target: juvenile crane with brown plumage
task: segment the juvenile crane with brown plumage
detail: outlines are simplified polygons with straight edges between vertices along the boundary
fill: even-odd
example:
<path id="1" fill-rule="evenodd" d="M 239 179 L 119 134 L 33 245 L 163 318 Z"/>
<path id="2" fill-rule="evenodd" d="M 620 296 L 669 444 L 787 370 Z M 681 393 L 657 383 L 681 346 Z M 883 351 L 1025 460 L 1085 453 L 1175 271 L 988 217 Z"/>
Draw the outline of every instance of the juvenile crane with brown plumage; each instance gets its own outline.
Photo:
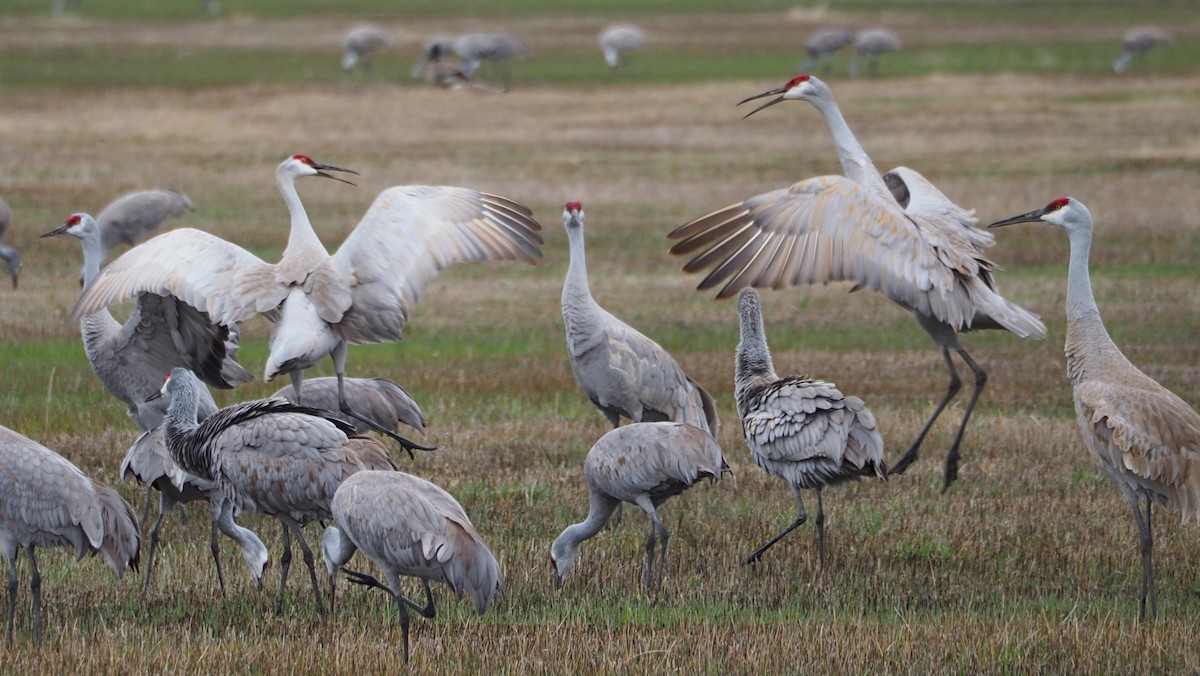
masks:
<path id="1" fill-rule="evenodd" d="M 1041 209 L 993 223 L 989 228 L 1027 222 L 1043 222 L 1064 230 L 1070 243 L 1066 304 L 1067 328 L 1065 348 L 1068 376 L 1072 384 L 1076 414 L 1085 444 L 1099 467 L 1117 484 L 1133 513 L 1139 536 L 1143 568 L 1139 616 L 1145 618 L 1148 598 L 1151 616 L 1157 615 L 1152 554 L 1151 504 L 1155 502 L 1179 509 L 1183 523 L 1200 522 L 1200 413 L 1133 365 L 1113 342 L 1101 319 L 1090 282 L 1089 255 L 1094 223 L 1086 206 L 1071 197 L 1054 200 Z"/>

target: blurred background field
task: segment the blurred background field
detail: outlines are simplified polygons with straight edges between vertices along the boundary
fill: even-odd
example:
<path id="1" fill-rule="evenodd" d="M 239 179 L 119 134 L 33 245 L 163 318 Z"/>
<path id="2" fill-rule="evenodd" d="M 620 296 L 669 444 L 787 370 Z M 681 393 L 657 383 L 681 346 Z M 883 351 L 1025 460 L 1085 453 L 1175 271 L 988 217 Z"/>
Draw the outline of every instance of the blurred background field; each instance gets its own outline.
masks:
<path id="1" fill-rule="evenodd" d="M 1026 224 L 997 232 L 1000 291 L 1043 317 L 1050 336 L 1036 343 L 997 333 L 966 336 L 965 345 L 992 376 L 964 440 L 961 479 L 941 495 L 942 458 L 965 398 L 947 411 L 906 475 L 826 491 L 827 563 L 818 568 L 813 528 L 802 526 L 751 569 L 739 561 L 795 514 L 788 487 L 755 468 L 741 438 L 731 388 L 738 319 L 732 304 L 695 291 L 664 235 L 678 225 L 736 200 L 840 168 L 826 124 L 809 105 L 789 103 L 744 120 L 736 101 L 784 83 L 804 57 L 804 39 L 817 27 L 885 25 L 902 37 L 904 48 L 881 59 L 878 75 L 847 78 L 848 49 L 822 75 L 877 167 L 913 166 L 986 223 L 1071 195 L 1087 203 L 1096 219 L 1092 281 L 1109 331 L 1131 360 L 1194 406 L 1200 404 L 1200 190 L 1200 18 L 1191 2 L 773 2 L 434 2 L 225 0 L 215 16 L 193 0 L 84 0 L 53 15 L 50 0 L 9 0 L 0 11 L 0 195 L 15 211 L 5 242 L 22 250 L 21 288 L 0 288 L 0 422 L 62 453 L 140 507 L 142 490 L 116 476 L 136 428 L 90 372 L 70 313 L 81 256 L 75 241 L 37 238 L 77 210 L 95 212 L 122 192 L 166 185 L 188 193 L 197 210 L 170 225 L 203 228 L 276 261 L 286 241 L 287 216 L 272 179 L 276 164 L 294 152 L 361 172 L 359 187 L 304 180 L 298 190 L 324 243 L 335 249 L 379 191 L 394 184 L 462 184 L 528 203 L 545 228 L 544 263 L 462 266 L 429 285 L 401 344 L 350 348 L 349 374 L 393 378 L 423 406 L 438 453 L 400 464 L 456 494 L 501 562 L 506 582 L 498 604 L 483 617 L 440 587 L 436 620 L 414 619 L 412 667 L 427 671 L 927 672 L 932 671 L 1180 672 L 1200 669 L 1200 548 L 1195 527 L 1182 527 L 1171 510 L 1157 510 L 1155 540 L 1160 620 L 1136 622 L 1140 563 L 1128 507 L 1081 447 L 1062 355 L 1067 240 L 1053 229 Z M 322 622 L 295 568 L 284 615 L 274 616 L 271 591 L 256 593 L 231 543 L 223 541 L 231 593 L 221 598 L 208 559 L 204 510 L 170 515 L 151 594 L 139 600 L 137 575 L 118 582 L 93 558 L 75 564 L 64 550 L 41 553 L 47 642 L 32 647 L 27 581 L 21 580 L 17 646 L 2 653 L 5 671 L 378 671 L 400 669 L 399 631 L 387 598 L 355 589 L 341 594 L 336 616 Z M 659 342 L 718 398 L 724 426 L 719 438 L 735 480 L 691 490 L 662 509 L 672 539 L 664 591 L 653 597 L 640 588 L 645 519 L 628 508 L 620 526 L 591 539 L 564 590 L 554 590 L 546 554 L 556 533 L 586 513 L 582 456 L 608 426 L 578 389 L 566 360 L 559 300 L 568 253 L 559 213 L 570 198 L 584 202 L 592 291 L 601 304 Z M 833 286 L 764 293 L 766 326 L 779 370 L 819 376 L 864 399 L 878 417 L 890 458 L 902 454 L 942 393 L 945 371 L 931 342 L 902 310 L 881 297 Z M 408 73 L 426 38 L 479 30 L 512 32 L 527 41 L 533 53 L 502 68 L 486 65 L 479 77 L 508 85 L 502 96 L 435 89 Z M 378 25 L 395 37 L 396 49 L 376 55 L 370 76 L 340 71 L 341 36 L 363 22 Z M 606 69 L 594 40 L 602 25 L 636 22 L 648 44 L 617 72 Z M 1125 30 L 1141 23 L 1169 27 L 1175 44 L 1147 52 L 1118 77 L 1110 70 Z M 260 377 L 266 353 L 266 322 L 247 323 L 241 362 Z M 267 395 L 282 384 L 257 382 L 216 396 L 221 404 Z M 242 520 L 278 553 L 278 526 L 251 516 Z"/>

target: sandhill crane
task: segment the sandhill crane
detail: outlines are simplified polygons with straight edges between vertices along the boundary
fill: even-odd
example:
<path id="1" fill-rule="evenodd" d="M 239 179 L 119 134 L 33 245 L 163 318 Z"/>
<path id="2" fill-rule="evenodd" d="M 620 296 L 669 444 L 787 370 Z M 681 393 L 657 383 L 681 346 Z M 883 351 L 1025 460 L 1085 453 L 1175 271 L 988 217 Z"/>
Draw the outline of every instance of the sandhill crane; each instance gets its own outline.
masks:
<path id="1" fill-rule="evenodd" d="M 851 30 L 844 28 L 824 28 L 811 33 L 805 44 L 807 60 L 798 66 L 798 72 L 810 72 L 820 66 L 826 73 L 831 69 L 830 61 L 833 54 L 854 41 L 854 34 Z"/>
<path id="2" fill-rule="evenodd" d="M 197 408 L 202 385 L 188 369 L 174 368 L 160 391 L 172 398 L 164 424 L 167 446 L 174 462 L 186 472 L 215 483 L 226 497 L 219 511 L 219 526 L 229 534 L 234 511 L 260 513 L 278 518 L 283 527 L 284 552 L 281 558 L 280 585 L 275 610 L 282 612 L 284 593 L 291 560 L 291 535 L 298 539 L 310 576 L 319 613 L 325 613 L 312 555 L 301 529 L 308 522 L 331 518 L 330 503 L 338 486 L 347 476 L 365 469 L 395 469 L 386 449 L 368 437 L 349 437 L 354 428 L 326 412 L 276 399 L 251 401 L 227 407 L 197 423 Z"/>
<path id="3" fill-rule="evenodd" d="M 121 244 L 131 247 L 139 244 L 168 220 L 181 217 L 194 210 L 194 204 L 186 194 L 172 189 L 154 189 L 129 193 L 118 198 L 106 206 L 96 217 L 105 256 L 101 260 L 102 264 L 112 249 Z"/>
<path id="4" fill-rule="evenodd" d="M 353 409 L 370 418 L 376 425 L 392 430 L 402 423 L 424 433 L 425 419 L 419 406 L 403 388 L 391 381 L 383 378 L 344 378 L 344 386 L 347 399 Z M 336 411 L 338 407 L 337 379 L 333 377 L 322 377 L 304 381 L 304 400 L 306 405 L 314 408 Z M 270 397 L 284 399 L 295 403 L 300 403 L 291 384 L 274 392 Z M 353 419 L 348 421 L 358 434 L 366 432 L 369 427 L 356 425 Z"/>
<path id="5" fill-rule="evenodd" d="M 1139 535 L 1143 567 L 1139 616 L 1145 618 L 1148 597 L 1151 617 L 1156 615 L 1152 545 L 1151 502 L 1179 508 L 1183 524 L 1200 520 L 1200 413 L 1134 366 L 1115 345 L 1104 326 L 1090 285 L 1089 254 L 1094 222 L 1086 206 L 1071 197 L 1054 200 L 1041 209 L 992 223 L 990 228 L 1025 222 L 1042 222 L 1061 228 L 1068 237 L 1070 248 L 1066 304 L 1067 326 L 1065 348 L 1068 376 L 1072 383 L 1075 408 L 1085 445 L 1102 470 L 1115 481 L 1132 510 Z M 1144 516 L 1139 503 L 1145 502 Z"/>
<path id="6" fill-rule="evenodd" d="M 336 178 L 327 172 L 349 171 L 318 163 L 305 155 L 293 155 L 279 165 L 275 179 L 291 216 L 291 231 L 281 262 L 270 265 L 241 247 L 204 232 L 185 228 L 164 233 L 123 254 L 91 282 L 73 312 L 78 317 L 128 298 L 161 293 L 187 302 L 224 326 L 234 326 L 260 312 L 274 319 L 265 374 L 267 382 L 286 371 L 303 399 L 303 371 L 327 355 L 333 359 L 339 385 L 339 410 L 369 425 L 370 421 L 351 409 L 342 386 L 348 345 L 398 340 L 421 291 L 442 269 L 457 263 L 487 260 L 520 260 L 534 265 L 541 257 L 541 228 L 527 207 L 507 198 L 458 187 L 402 186 L 384 190 L 334 255 L 329 255 L 310 222 L 294 186 L 297 178 L 309 176 Z M 375 428 L 409 449 L 431 450 L 382 428 Z"/>
<path id="7" fill-rule="evenodd" d="M 120 323 L 102 306 L 83 314 L 79 319 L 85 352 L 93 371 L 105 389 L 127 405 L 129 414 L 143 432 L 161 425 L 166 408 L 163 403 L 147 402 L 147 398 L 161 387 L 163 374 L 176 366 L 184 366 L 196 371 L 209 386 L 226 389 L 253 379 L 236 360 L 237 345 L 232 339 L 227 325 L 214 323 L 204 313 L 173 296 L 144 293 L 138 297 L 138 305 L 124 323 Z M 103 251 L 97 222 L 87 213 L 76 213 L 67 218 L 63 225 L 40 236 L 69 235 L 79 240 L 83 249 L 85 283 L 90 284 L 99 276 Z M 212 396 L 205 391 L 200 404 L 201 414 L 207 415 L 217 411 Z"/>
<path id="8" fill-rule="evenodd" d="M 342 69 L 346 72 L 351 72 L 357 65 L 361 63 L 363 74 L 369 74 L 371 67 L 371 55 L 376 52 L 393 50 L 395 46 L 393 38 L 383 29 L 377 26 L 367 25 L 354 28 L 347 33 L 342 42 L 344 52 L 341 63 Z"/>
<path id="9" fill-rule="evenodd" d="M 849 75 L 852 79 L 857 76 L 861 64 L 865 59 L 872 75 L 878 73 L 879 58 L 881 54 L 899 50 L 902 46 L 900 39 L 890 30 L 880 27 L 874 27 L 861 30 L 854 36 L 854 53 L 849 68 Z"/>
<path id="10" fill-rule="evenodd" d="M 670 250 L 677 255 L 704 250 L 685 265 L 685 272 L 713 268 L 697 288 L 704 290 L 725 282 L 717 298 L 727 298 L 744 287 L 772 288 L 843 281 L 878 291 L 911 312 L 938 346 L 950 375 L 948 390 L 904 456 L 889 472 L 902 473 L 916 458 L 923 439 L 948 403 L 962 387 L 950 353 L 955 351 L 975 376 L 974 388 L 946 459 L 944 490 L 957 478 L 960 446 L 970 415 L 985 385 L 988 375 L 960 345 L 957 333 L 977 329 L 1005 329 L 1021 337 L 1043 338 L 1046 329 L 1037 316 L 1004 299 L 996 289 L 992 271 L 997 267 L 983 252 L 995 242 L 990 233 L 976 227 L 972 213 L 957 206 L 916 171 L 900 166 L 882 177 L 850 130 L 826 85 L 815 77 L 800 74 L 783 86 L 741 101 L 780 95 L 749 114 L 786 100 L 807 100 L 823 114 L 830 127 L 846 177 L 824 175 L 750 198 L 708 214 L 674 230 L 668 237 L 682 239 Z"/>
<path id="11" fill-rule="evenodd" d="M 512 34 L 500 33 L 468 33 L 452 38 L 443 36 L 428 40 L 423 46 L 421 56 L 412 68 L 412 76 L 418 77 L 425 72 L 426 62 L 435 57 L 440 58 L 451 52 L 457 55 L 462 60 L 461 71 L 468 80 L 474 80 L 476 73 L 486 60 L 498 65 L 515 58 L 523 58 L 530 53 L 529 46 L 520 38 Z"/>
<path id="12" fill-rule="evenodd" d="M 17 557 L 20 549 L 25 549 L 29 559 L 31 572 L 30 588 L 33 597 L 35 642 L 41 643 L 42 627 L 41 577 L 35 556 L 35 547 L 66 547 L 74 549 L 77 560 L 88 554 L 99 554 L 120 580 L 128 567 L 137 570 L 140 538 L 136 517 L 132 509 L 116 492 L 85 475 L 63 456 L 12 430 L 0 425 L 0 546 L 8 566 L 8 607 L 7 642 L 12 645 L 18 580 Z"/>
<path id="13" fill-rule="evenodd" d="M 119 475 L 122 479 L 135 478 L 139 483 L 157 491 L 160 497 L 158 515 L 149 535 L 150 543 L 141 595 L 146 596 L 153 575 L 154 563 L 164 517 L 177 505 L 202 500 L 207 502 L 211 509 L 212 525 L 210 533 L 210 549 L 216 568 L 221 592 L 225 593 L 225 582 L 221 562 L 217 520 L 219 515 L 216 509 L 221 504 L 222 496 L 215 482 L 203 480 L 180 470 L 171 458 L 166 445 L 162 426 L 141 434 L 131 446 L 120 466 Z"/>
<path id="14" fill-rule="evenodd" d="M 825 535 L 822 491 L 826 487 L 872 475 L 886 481 L 883 440 L 872 414 L 859 397 L 843 395 L 834 384 L 801 376 L 779 377 L 775 372 L 767 342 L 758 291 L 745 287 L 739 293 L 740 338 L 735 358 L 735 396 L 746 442 L 757 465 L 769 474 L 783 478 L 791 487 L 798 507 L 798 517 L 776 536 L 753 552 L 743 563 L 754 563 L 765 551 L 807 520 L 801 489 L 816 489 L 818 506 L 816 518 L 819 560 L 823 568 Z"/>
<path id="15" fill-rule="evenodd" d="M 409 658 L 409 607 L 431 620 L 436 612 L 429 581 L 445 581 L 460 599 L 466 593 L 480 613 L 484 613 L 502 587 L 499 563 L 479 535 L 462 507 L 449 493 L 429 481 L 402 472 L 364 471 L 348 477 L 335 492 L 331 507 L 336 526 L 329 526 L 323 535 L 321 549 L 330 580 L 332 609 L 337 573 L 359 548 L 384 572 L 385 583 L 369 575 L 345 571 L 353 581 L 387 590 L 397 602 L 403 637 L 405 663 Z M 427 603 L 421 607 L 405 595 L 400 584 L 401 576 L 421 578 Z"/>
<path id="16" fill-rule="evenodd" d="M 19 274 L 21 267 L 21 259 L 18 250 L 10 246 L 7 246 L 0 242 L 0 259 L 4 259 L 9 268 L 14 289 L 18 288 L 19 282 Z M 12 212 L 10 208 L 4 200 L 0 200 L 0 240 L 2 240 L 12 220 Z"/>
<path id="17" fill-rule="evenodd" d="M 645 38 L 643 31 L 636 26 L 625 24 L 606 26 L 599 34 L 597 41 L 606 63 L 610 69 L 617 69 L 621 64 L 627 53 L 644 48 Z"/>
<path id="18" fill-rule="evenodd" d="M 705 430 L 689 425 L 671 422 L 645 422 L 632 424 L 610 430 L 593 445 L 585 458 L 584 471 L 589 491 L 589 511 L 585 521 L 568 526 L 553 542 L 550 559 L 560 586 L 577 561 L 580 543 L 599 533 L 620 503 L 627 502 L 641 507 L 649 516 L 650 530 L 646 545 L 645 583 L 647 588 L 661 588 L 665 570 L 665 556 L 670 535 L 656 511 L 666 500 L 685 491 L 701 479 L 719 480 L 729 468 L 716 441 Z M 655 573 L 656 537 L 661 540 L 661 556 Z"/>
<path id="19" fill-rule="evenodd" d="M 686 376 L 672 357 L 656 343 L 603 309 L 592 297 L 588 281 L 584 243 L 584 213 L 580 202 L 566 203 L 563 219 L 569 242 L 570 258 L 562 294 L 562 309 L 569 360 L 577 380 L 587 396 L 616 428 L 622 416 L 634 422 L 669 421 L 688 423 L 716 435 L 720 432 L 714 399 L 702 387 Z"/>
<path id="20" fill-rule="evenodd" d="M 1128 30 L 1124 35 L 1122 41 L 1123 54 L 1114 61 L 1112 68 L 1114 72 L 1119 74 L 1124 72 L 1132 59 L 1136 56 L 1143 54 L 1153 48 L 1172 44 L 1173 36 L 1170 31 L 1156 26 L 1140 26 Z"/>

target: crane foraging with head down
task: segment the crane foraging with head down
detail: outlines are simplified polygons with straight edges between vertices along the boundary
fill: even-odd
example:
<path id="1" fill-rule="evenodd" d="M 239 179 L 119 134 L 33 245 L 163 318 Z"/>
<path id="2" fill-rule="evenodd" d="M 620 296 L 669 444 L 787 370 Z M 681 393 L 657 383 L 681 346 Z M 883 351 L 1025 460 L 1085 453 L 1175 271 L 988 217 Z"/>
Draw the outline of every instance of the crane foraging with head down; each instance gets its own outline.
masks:
<path id="1" fill-rule="evenodd" d="M 1150 616 L 1156 616 L 1151 508 L 1153 501 L 1179 509 L 1183 523 L 1200 522 L 1200 413 L 1133 365 L 1113 342 L 1101 319 L 1090 282 L 1089 255 L 1093 231 L 1092 215 L 1083 204 L 1072 198 L 1060 198 L 1037 210 L 990 224 L 992 228 L 1027 222 L 1041 222 L 1063 229 L 1070 244 L 1066 304 L 1067 325 L 1065 349 L 1068 376 L 1072 384 L 1076 415 L 1086 447 L 1097 464 L 1117 485 L 1132 510 L 1139 537 L 1143 568 L 1139 616 L 1145 619 L 1149 599 Z"/>
<path id="2" fill-rule="evenodd" d="M 717 436 L 720 424 L 714 401 L 707 391 L 686 375 L 671 356 L 659 345 L 605 310 L 592 297 L 589 286 L 584 245 L 584 213 L 580 202 L 573 201 L 566 204 L 563 218 L 569 241 L 570 259 L 562 294 L 562 310 L 570 364 L 578 382 L 588 397 L 614 427 L 619 427 L 621 416 L 636 422 L 671 421 L 691 424 Z"/>
<path id="3" fill-rule="evenodd" d="M 338 572 L 360 548 L 384 573 L 385 581 L 357 572 L 345 571 L 353 582 L 386 590 L 397 603 L 402 631 L 405 663 L 409 658 L 409 608 L 432 620 L 436 613 L 430 581 L 444 581 L 460 599 L 465 592 L 479 613 L 485 612 L 501 589 L 501 572 L 497 560 L 479 535 L 462 507 L 452 495 L 431 482 L 403 472 L 363 471 L 350 476 L 338 488 L 330 505 L 335 525 L 326 529 L 320 546 L 330 580 L 332 610 Z M 422 580 L 427 604 L 420 606 L 405 595 L 400 584 L 400 577 L 416 577 Z"/>
<path id="4" fill-rule="evenodd" d="M 332 358 L 338 380 L 340 411 L 399 441 L 407 449 L 433 450 L 376 426 L 349 406 L 343 386 L 347 345 L 399 340 L 422 289 L 449 265 L 471 261 L 518 260 L 534 265 L 541 257 L 541 228 L 527 207 L 503 197 L 457 187 L 401 186 L 383 190 L 335 254 L 329 255 L 310 222 L 294 185 L 298 178 L 314 176 L 339 180 L 328 172 L 349 172 L 296 154 L 280 163 L 275 179 L 292 218 L 288 244 L 279 263 L 270 265 L 245 249 L 207 233 L 187 228 L 164 233 L 131 250 L 109 265 L 87 289 L 73 312 L 82 316 L 124 299 L 150 294 L 169 295 L 194 306 L 222 325 L 233 326 L 261 312 L 274 320 L 264 378 L 268 380 L 287 372 L 301 401 L 303 371 L 327 355 Z"/>
<path id="5" fill-rule="evenodd" d="M 816 519 L 819 561 L 824 566 L 825 537 L 822 492 L 825 487 L 873 475 L 886 481 L 883 440 L 872 414 L 859 397 L 843 395 L 834 384 L 801 376 L 780 377 L 776 374 L 767 342 L 758 291 L 749 287 L 741 290 L 738 297 L 740 336 L 735 359 L 735 396 L 746 442 L 757 465 L 766 472 L 784 479 L 792 489 L 798 508 L 797 518 L 781 532 L 750 555 L 743 563 L 754 563 L 766 551 L 807 519 L 800 489 L 816 489 L 818 508 Z"/>
<path id="6" fill-rule="evenodd" d="M 807 100 L 822 113 L 830 127 L 845 175 L 816 177 L 732 204 L 676 228 L 668 237 L 681 240 L 670 251 L 682 255 L 697 253 L 683 268 L 687 273 L 712 268 L 697 289 L 705 290 L 723 283 L 717 298 L 731 297 L 743 287 L 774 288 L 844 281 L 882 293 L 909 311 L 938 346 L 951 378 L 946 393 L 906 453 L 889 471 L 901 473 L 914 461 L 927 432 L 962 385 L 950 354 L 954 351 L 974 374 L 975 385 L 945 462 L 944 490 L 957 478 L 960 445 L 972 411 L 986 383 L 987 374 L 960 345 L 957 333 L 980 329 L 1005 329 L 1021 337 L 1044 338 L 1045 328 L 1037 316 L 1000 296 L 992 275 L 997 266 L 983 252 L 995 242 L 990 233 L 974 227 L 973 214 L 956 205 L 916 171 L 900 166 L 882 177 L 849 128 L 825 83 L 803 74 L 772 90 L 744 99 L 741 103 L 769 96 L 775 97 L 746 116 L 783 101 Z"/>

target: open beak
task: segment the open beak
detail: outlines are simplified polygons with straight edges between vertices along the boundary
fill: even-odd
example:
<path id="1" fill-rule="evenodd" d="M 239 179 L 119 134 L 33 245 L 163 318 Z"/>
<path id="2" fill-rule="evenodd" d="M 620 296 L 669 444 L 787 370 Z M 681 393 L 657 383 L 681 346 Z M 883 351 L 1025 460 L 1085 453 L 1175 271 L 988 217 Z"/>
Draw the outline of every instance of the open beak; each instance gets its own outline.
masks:
<path id="1" fill-rule="evenodd" d="M 314 162 L 311 166 L 318 171 L 314 175 L 335 180 L 351 185 L 356 185 L 355 183 L 337 176 L 326 173 L 330 171 L 347 173 L 355 175 L 360 175 L 355 171 L 350 169 L 346 169 Z"/>
<path id="2" fill-rule="evenodd" d="M 778 87 L 744 99 L 737 104 L 739 106 L 747 102 L 769 96 L 777 95 L 777 98 L 771 100 L 748 113 L 742 118 L 744 119 L 768 107 L 784 101 L 783 94 L 787 91 L 786 87 Z"/>
<path id="3" fill-rule="evenodd" d="M 65 223 L 64 224 L 54 229 L 44 233 L 39 238 L 44 238 L 59 235 L 66 233 L 70 226 Z"/>
<path id="4" fill-rule="evenodd" d="M 1001 227 L 1013 224 L 1029 222 L 1039 222 L 1041 218 L 1046 212 L 1046 208 L 1042 208 L 1027 213 L 1015 216 L 992 223 L 987 228 L 994 228 Z"/>

